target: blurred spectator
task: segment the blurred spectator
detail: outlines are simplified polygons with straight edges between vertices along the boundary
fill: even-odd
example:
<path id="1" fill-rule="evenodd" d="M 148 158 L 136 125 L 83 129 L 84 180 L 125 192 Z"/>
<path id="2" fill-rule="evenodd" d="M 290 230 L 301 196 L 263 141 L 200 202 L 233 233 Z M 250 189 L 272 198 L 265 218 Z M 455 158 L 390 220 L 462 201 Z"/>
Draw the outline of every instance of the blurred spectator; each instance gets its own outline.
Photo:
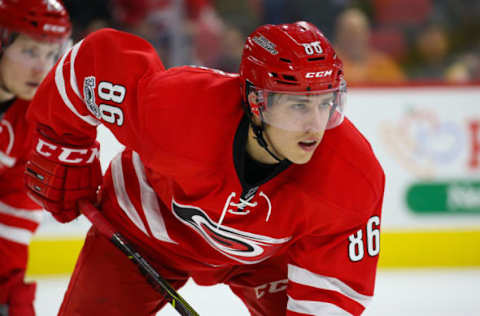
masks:
<path id="1" fill-rule="evenodd" d="M 432 17 L 433 21 L 445 26 L 448 30 L 450 35 L 450 46 L 455 50 L 461 51 L 472 48 L 471 43 L 480 43 L 480 1 L 476 0 L 464 0 L 460 1 L 456 0 L 434 0 L 434 11 Z"/>
<path id="2" fill-rule="evenodd" d="M 373 6 L 375 23 L 376 22 L 383 25 L 389 25 L 406 28 L 416 27 L 423 24 L 428 18 L 431 13 L 433 0 L 373 0 Z"/>
<path id="3" fill-rule="evenodd" d="M 213 0 L 65 0 L 65 5 L 71 13 L 75 31 L 72 37 L 76 40 L 101 27 L 113 27 L 135 33 L 149 40 L 156 48 L 167 67 L 183 64 L 197 64 L 222 69 L 229 72 L 237 71 L 238 55 L 242 47 L 241 34 L 248 34 L 258 25 L 264 23 L 287 23 L 296 20 L 307 20 L 317 25 L 327 36 L 334 38 L 340 55 L 345 62 L 346 76 L 350 83 L 402 82 L 406 76 L 398 63 L 403 63 L 413 80 L 446 80 L 460 82 L 467 80 L 478 80 L 480 52 L 472 47 L 480 47 L 480 0 L 367 0 L 247 0 L 243 1 Z"/>
<path id="4" fill-rule="evenodd" d="M 241 30 L 242 34 L 249 34 L 262 22 L 263 6 L 263 0 L 244 0 L 240 1 L 226 0 L 212 0 L 214 6 L 225 22 L 227 20 L 229 24 Z M 286 0 L 279 0 L 278 7 L 281 7 L 281 3 Z"/>
<path id="5" fill-rule="evenodd" d="M 189 33 L 193 40 L 193 55 L 195 63 L 210 67 L 214 67 L 216 61 L 221 53 L 221 41 L 224 36 L 225 28 L 223 21 L 217 13 L 210 0 L 187 0 L 188 18 L 190 28 Z"/>
<path id="6" fill-rule="evenodd" d="M 240 62 L 243 49 L 245 34 L 243 34 L 239 28 L 227 23 L 225 26 L 224 33 L 221 40 L 220 54 L 217 57 L 217 59 L 214 63 L 214 68 L 217 68 L 227 72 L 233 72 L 235 73 L 239 71 L 239 62 Z"/>
<path id="7" fill-rule="evenodd" d="M 354 8 L 346 10 L 338 16 L 336 25 L 335 36 L 335 44 L 337 52 L 344 63 L 345 77 L 349 84 L 364 83 L 395 82 L 403 81 L 405 77 L 404 73 L 394 60 L 387 55 L 371 47 L 370 42 L 370 26 L 366 15 L 361 10 Z"/>
<path id="8" fill-rule="evenodd" d="M 446 69 L 449 63 L 449 48 L 448 35 L 442 27 L 436 24 L 429 24 L 422 29 L 416 36 L 414 46 L 414 52 L 413 65 L 410 65 L 410 77 L 412 80 L 435 81 L 444 79 Z"/>
<path id="9" fill-rule="evenodd" d="M 271 23 L 275 24 L 280 23 L 289 23 L 294 21 L 303 20 L 308 21 L 316 25 L 328 38 L 332 38 L 333 34 L 336 17 L 344 10 L 351 5 L 355 1 L 349 0 L 324 0 L 320 1 L 316 0 L 262 0 L 263 8 L 263 19 L 262 23 Z"/>
<path id="10" fill-rule="evenodd" d="M 186 14 L 183 0 L 162 1 L 148 0 L 139 0 L 135 1 L 127 0 L 111 0 L 113 18 L 118 28 L 138 35 L 149 41 L 156 49 L 166 67 L 187 63 L 191 61 L 191 55 L 189 38 L 185 21 Z"/>
<path id="11" fill-rule="evenodd" d="M 286 21 L 290 21 L 292 18 L 291 16 L 293 12 L 287 8 L 288 2 L 290 0 L 262 0 L 261 10 L 260 15 L 262 16 L 262 20 L 264 24 L 277 24 L 286 23 Z M 297 20 L 305 20 L 305 17 Z"/>
<path id="12" fill-rule="evenodd" d="M 446 69 L 444 77 L 447 81 L 462 82 L 473 80 L 480 81 L 480 1 L 476 0 L 465 0 L 461 1 L 451 0 L 436 0 L 434 6 L 434 14 L 433 18 L 441 24 L 446 26 L 449 32 L 449 54 L 458 56 Z"/>
<path id="13" fill-rule="evenodd" d="M 223 31 L 223 24 L 209 0 L 139 0 L 135 1 L 127 0 L 112 0 L 114 20 L 126 30 L 141 36 L 146 39 L 158 50 L 159 54 L 167 67 L 192 63 L 208 66 L 216 59 L 219 52 L 220 38 Z"/>
<path id="14" fill-rule="evenodd" d="M 467 53 L 463 54 L 448 67 L 445 72 L 445 79 L 450 82 L 463 83 L 469 82 L 471 81 L 480 82 L 480 44 L 475 49 Z"/>
<path id="15" fill-rule="evenodd" d="M 108 0 L 63 0 L 66 8 L 70 14 L 73 26 L 72 38 L 75 42 L 83 38 L 91 32 L 101 28 L 112 26 L 112 19 L 110 7 Z"/>

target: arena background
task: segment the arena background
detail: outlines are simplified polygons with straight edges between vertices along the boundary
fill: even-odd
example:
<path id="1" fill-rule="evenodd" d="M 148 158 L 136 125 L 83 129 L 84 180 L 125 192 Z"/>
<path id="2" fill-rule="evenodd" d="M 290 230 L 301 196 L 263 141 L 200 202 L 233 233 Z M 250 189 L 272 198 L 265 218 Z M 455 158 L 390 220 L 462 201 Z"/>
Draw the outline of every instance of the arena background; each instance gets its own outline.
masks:
<path id="1" fill-rule="evenodd" d="M 349 88 L 346 113 L 371 143 L 385 171 L 387 178 L 382 223 L 380 262 L 380 278 L 379 299 L 397 295 L 385 292 L 382 285 L 392 282 L 401 289 L 403 279 L 420 284 L 425 276 L 443 283 L 436 288 L 425 290 L 436 294 L 436 300 L 422 295 L 406 286 L 405 298 L 410 290 L 413 297 L 404 300 L 398 295 L 397 310 L 402 310 L 401 302 L 419 305 L 430 299 L 431 304 L 415 313 L 404 309 L 403 315 L 440 315 L 449 311 L 442 302 L 451 300 L 451 305 L 458 306 L 447 315 L 474 316 L 480 307 L 471 294 L 480 290 L 474 283 L 480 274 L 480 21 L 480 1 L 476 0 L 320 0 L 64 0 L 74 23 L 73 41 L 77 41 L 96 29 L 111 27 L 134 33 L 148 39 L 156 49 L 167 67 L 185 64 L 194 64 L 217 68 L 230 72 L 237 71 L 244 39 L 257 26 L 264 23 L 279 23 L 305 20 L 316 24 L 333 43 L 345 64 L 345 73 Z M 89 224 L 83 217 L 65 226 L 57 223 L 46 213 L 45 219 L 31 243 L 28 277 L 34 279 L 63 275 L 62 290 L 72 270 Z M 101 158 L 103 169 L 121 147 L 104 128 L 99 128 L 99 138 L 102 145 Z M 445 278 L 436 274 L 436 270 L 448 271 Z M 442 292 L 441 286 L 448 284 L 449 288 Z M 465 312 L 458 308 L 463 304 Z"/>

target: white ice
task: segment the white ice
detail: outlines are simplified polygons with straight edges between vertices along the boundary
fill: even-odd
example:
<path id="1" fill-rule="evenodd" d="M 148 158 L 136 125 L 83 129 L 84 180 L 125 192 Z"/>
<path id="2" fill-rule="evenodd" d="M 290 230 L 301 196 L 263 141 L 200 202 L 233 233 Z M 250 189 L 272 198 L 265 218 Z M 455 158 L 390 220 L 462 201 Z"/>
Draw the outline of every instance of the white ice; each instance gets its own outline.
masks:
<path id="1" fill-rule="evenodd" d="M 378 273 L 375 297 L 363 315 L 368 316 L 480 316 L 480 269 L 460 270 L 441 270 L 407 270 L 391 271 L 382 270 Z M 248 316 L 248 312 L 239 299 L 232 294 L 227 286 L 221 285 L 210 287 L 201 287 L 190 281 L 185 287 L 180 290 L 181 295 L 202 315 L 215 316 L 215 315 Z M 49 316 L 56 315 L 68 282 L 67 277 L 37 279 L 38 284 L 37 297 L 35 303 L 38 316 Z M 156 315 L 161 316 L 178 316 L 175 310 L 168 305 Z"/>

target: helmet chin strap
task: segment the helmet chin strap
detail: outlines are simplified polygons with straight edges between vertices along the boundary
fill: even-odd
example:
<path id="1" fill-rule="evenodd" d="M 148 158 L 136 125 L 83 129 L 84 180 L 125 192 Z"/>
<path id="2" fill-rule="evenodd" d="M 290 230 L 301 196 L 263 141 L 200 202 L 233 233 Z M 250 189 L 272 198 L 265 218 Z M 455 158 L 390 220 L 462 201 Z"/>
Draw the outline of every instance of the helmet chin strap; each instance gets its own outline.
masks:
<path id="1" fill-rule="evenodd" d="M 259 145 L 273 158 L 278 162 L 282 162 L 282 160 L 268 148 L 268 144 L 265 139 L 263 133 L 265 129 L 265 124 L 263 120 L 263 114 L 260 109 L 260 116 L 261 126 L 256 125 L 254 121 L 253 116 L 249 102 L 248 97 L 242 103 L 243 106 L 247 114 L 253 131 L 255 135 L 254 137 Z M 245 87 L 245 94 L 248 96 L 250 89 L 253 86 L 247 79 Z"/>
<path id="2" fill-rule="evenodd" d="M 251 123 L 252 129 L 255 135 L 255 137 L 254 137 L 259 145 L 265 150 L 266 150 L 268 154 L 278 162 L 279 162 L 283 161 L 269 149 L 266 141 L 263 134 L 264 128 L 264 124 L 263 120 L 260 127 L 254 124 L 252 120 L 251 119 Z"/>

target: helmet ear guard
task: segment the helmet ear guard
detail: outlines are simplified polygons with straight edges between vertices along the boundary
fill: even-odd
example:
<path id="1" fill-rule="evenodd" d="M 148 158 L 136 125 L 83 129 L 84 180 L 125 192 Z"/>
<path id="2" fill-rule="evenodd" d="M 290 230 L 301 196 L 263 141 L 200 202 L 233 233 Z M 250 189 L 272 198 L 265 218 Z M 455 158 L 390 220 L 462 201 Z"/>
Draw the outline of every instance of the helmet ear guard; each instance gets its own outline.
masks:
<path id="1" fill-rule="evenodd" d="M 267 151 L 271 157 L 272 157 L 278 162 L 282 161 L 279 157 L 270 150 L 266 141 L 263 133 L 265 126 L 264 120 L 262 119 L 263 103 L 263 97 L 255 88 L 251 82 L 245 80 L 245 85 L 244 98 L 243 105 L 247 114 L 249 118 L 251 128 L 259 145 Z M 261 125 L 257 125 L 254 120 L 254 116 L 255 117 L 259 118 L 260 124 Z M 251 101 L 250 98 L 251 93 L 255 93 L 254 102 Z"/>
<path id="2" fill-rule="evenodd" d="M 251 82 L 247 80 L 245 83 L 244 100 L 245 105 L 247 113 L 252 121 L 253 117 L 253 116 L 257 116 L 259 119 L 261 116 L 262 104 L 261 100 L 263 100 L 263 97 L 259 96 L 259 94 L 255 87 Z M 255 97 L 252 98 L 250 97 L 251 93 L 255 93 Z"/>

